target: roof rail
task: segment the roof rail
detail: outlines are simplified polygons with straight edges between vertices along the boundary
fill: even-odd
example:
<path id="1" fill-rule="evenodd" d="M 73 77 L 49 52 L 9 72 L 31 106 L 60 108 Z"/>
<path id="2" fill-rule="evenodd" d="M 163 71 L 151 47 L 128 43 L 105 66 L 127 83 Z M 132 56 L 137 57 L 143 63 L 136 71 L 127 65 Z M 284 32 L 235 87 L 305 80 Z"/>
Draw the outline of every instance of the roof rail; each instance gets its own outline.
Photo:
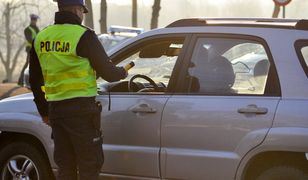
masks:
<path id="1" fill-rule="evenodd" d="M 208 26 L 217 25 L 226 26 L 239 25 L 244 26 L 269 27 L 290 28 L 302 30 L 308 30 L 308 20 L 302 19 L 289 19 L 269 18 L 190 18 L 186 19 L 181 19 L 174 22 L 166 26 L 166 28 L 177 27 L 199 26 Z"/>
<path id="2" fill-rule="evenodd" d="M 301 19 L 303 20 L 300 20 L 296 23 L 295 28 L 295 29 L 304 30 L 308 30 L 308 20 L 304 19 Z"/>

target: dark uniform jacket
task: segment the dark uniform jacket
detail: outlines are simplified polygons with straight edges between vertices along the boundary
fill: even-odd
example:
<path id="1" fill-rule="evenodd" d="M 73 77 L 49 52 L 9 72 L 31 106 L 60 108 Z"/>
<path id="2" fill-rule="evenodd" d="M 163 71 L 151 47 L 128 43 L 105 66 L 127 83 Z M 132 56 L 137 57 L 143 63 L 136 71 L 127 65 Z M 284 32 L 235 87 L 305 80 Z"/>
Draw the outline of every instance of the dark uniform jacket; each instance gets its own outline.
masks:
<path id="1" fill-rule="evenodd" d="M 121 67 L 117 67 L 111 62 L 104 49 L 93 30 L 89 29 L 82 35 L 77 46 L 77 55 L 83 57 L 88 58 L 92 67 L 95 70 L 98 77 L 101 77 L 107 81 L 111 82 L 113 81 L 117 81 L 126 77 L 126 71 Z M 34 100 L 41 116 L 48 116 L 48 102 L 46 101 L 44 92 L 42 92 L 41 87 L 44 83 L 42 72 L 37 55 L 33 47 L 30 52 L 30 76 L 29 80 L 34 96 Z M 67 12 L 57 12 L 55 15 L 55 24 L 76 24 L 80 25 L 81 21 L 79 17 L 73 13 Z"/>

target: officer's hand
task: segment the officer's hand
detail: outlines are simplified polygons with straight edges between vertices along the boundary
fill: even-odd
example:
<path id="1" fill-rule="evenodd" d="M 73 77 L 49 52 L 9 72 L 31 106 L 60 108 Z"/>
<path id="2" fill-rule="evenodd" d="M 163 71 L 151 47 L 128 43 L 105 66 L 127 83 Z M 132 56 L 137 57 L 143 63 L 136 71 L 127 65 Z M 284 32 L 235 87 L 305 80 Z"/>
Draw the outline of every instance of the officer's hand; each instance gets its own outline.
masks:
<path id="1" fill-rule="evenodd" d="M 44 116 L 43 118 L 42 116 L 42 121 L 49 126 L 50 126 L 50 124 L 48 116 Z"/>

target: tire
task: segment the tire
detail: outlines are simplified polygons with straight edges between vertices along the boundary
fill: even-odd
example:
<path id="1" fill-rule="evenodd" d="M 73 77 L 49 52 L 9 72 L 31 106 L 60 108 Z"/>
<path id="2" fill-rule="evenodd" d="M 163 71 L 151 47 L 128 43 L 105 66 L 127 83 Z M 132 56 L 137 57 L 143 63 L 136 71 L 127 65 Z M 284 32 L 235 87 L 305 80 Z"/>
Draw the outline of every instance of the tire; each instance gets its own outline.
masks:
<path id="1" fill-rule="evenodd" d="M 305 172 L 298 168 L 297 167 L 285 165 L 286 166 L 280 165 L 276 166 L 274 166 L 262 172 L 256 179 L 257 180 L 306 180 L 308 179 L 308 175 Z"/>
<path id="2" fill-rule="evenodd" d="M 8 144 L 3 148 L 1 149 L 0 154 L 0 179 L 3 180 L 21 179 L 42 180 L 53 180 L 54 176 L 52 174 L 50 167 L 48 163 L 41 152 L 33 145 L 23 142 L 13 142 Z"/>

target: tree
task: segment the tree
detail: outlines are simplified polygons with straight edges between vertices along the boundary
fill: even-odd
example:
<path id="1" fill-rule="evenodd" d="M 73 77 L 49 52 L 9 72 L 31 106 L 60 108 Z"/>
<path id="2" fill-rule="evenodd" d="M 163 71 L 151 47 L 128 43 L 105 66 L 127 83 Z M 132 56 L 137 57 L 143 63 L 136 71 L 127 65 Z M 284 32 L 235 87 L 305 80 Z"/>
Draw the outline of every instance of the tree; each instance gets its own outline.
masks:
<path id="1" fill-rule="evenodd" d="M 1 7 L 0 12 L 2 15 L 0 27 L 0 44 L 2 44 L 0 51 L 0 58 L 1 62 L 4 66 L 5 74 L 6 72 L 5 79 L 9 82 L 11 82 L 13 78 L 13 73 L 17 65 L 18 59 L 22 51 L 25 47 L 25 43 L 24 39 L 23 30 L 21 30 L 21 27 L 26 27 L 28 22 L 29 24 L 28 15 L 25 16 L 26 18 L 21 17 L 20 14 L 24 13 L 27 14 L 26 7 L 29 6 L 37 6 L 36 4 L 30 3 L 26 3 L 21 0 L 13 0 L 1 2 Z"/>
<path id="2" fill-rule="evenodd" d="M 101 33 L 107 33 L 107 4 L 106 0 L 101 0 L 101 7 L 100 12 L 101 10 L 100 15 L 101 13 L 100 22 L 100 27 Z"/>
<path id="3" fill-rule="evenodd" d="M 91 28 L 94 29 L 93 13 L 92 4 L 91 0 L 85 0 L 86 5 L 89 10 L 90 11 L 86 14 L 85 19 L 85 24 L 86 26 Z"/>
<path id="4" fill-rule="evenodd" d="M 278 17 L 280 10 L 280 6 L 278 4 L 274 3 L 275 4 L 272 16 L 272 18 L 278 18 Z"/>
<path id="5" fill-rule="evenodd" d="M 153 11 L 152 12 L 151 27 L 151 29 L 157 28 L 158 26 L 158 24 L 159 12 L 161 8 L 160 4 L 161 0 L 154 0 L 154 3 L 152 7 Z"/>
<path id="6" fill-rule="evenodd" d="M 137 27 L 138 26 L 137 19 L 137 9 L 138 5 L 137 4 L 137 0 L 132 0 L 132 25 L 133 27 Z"/>

